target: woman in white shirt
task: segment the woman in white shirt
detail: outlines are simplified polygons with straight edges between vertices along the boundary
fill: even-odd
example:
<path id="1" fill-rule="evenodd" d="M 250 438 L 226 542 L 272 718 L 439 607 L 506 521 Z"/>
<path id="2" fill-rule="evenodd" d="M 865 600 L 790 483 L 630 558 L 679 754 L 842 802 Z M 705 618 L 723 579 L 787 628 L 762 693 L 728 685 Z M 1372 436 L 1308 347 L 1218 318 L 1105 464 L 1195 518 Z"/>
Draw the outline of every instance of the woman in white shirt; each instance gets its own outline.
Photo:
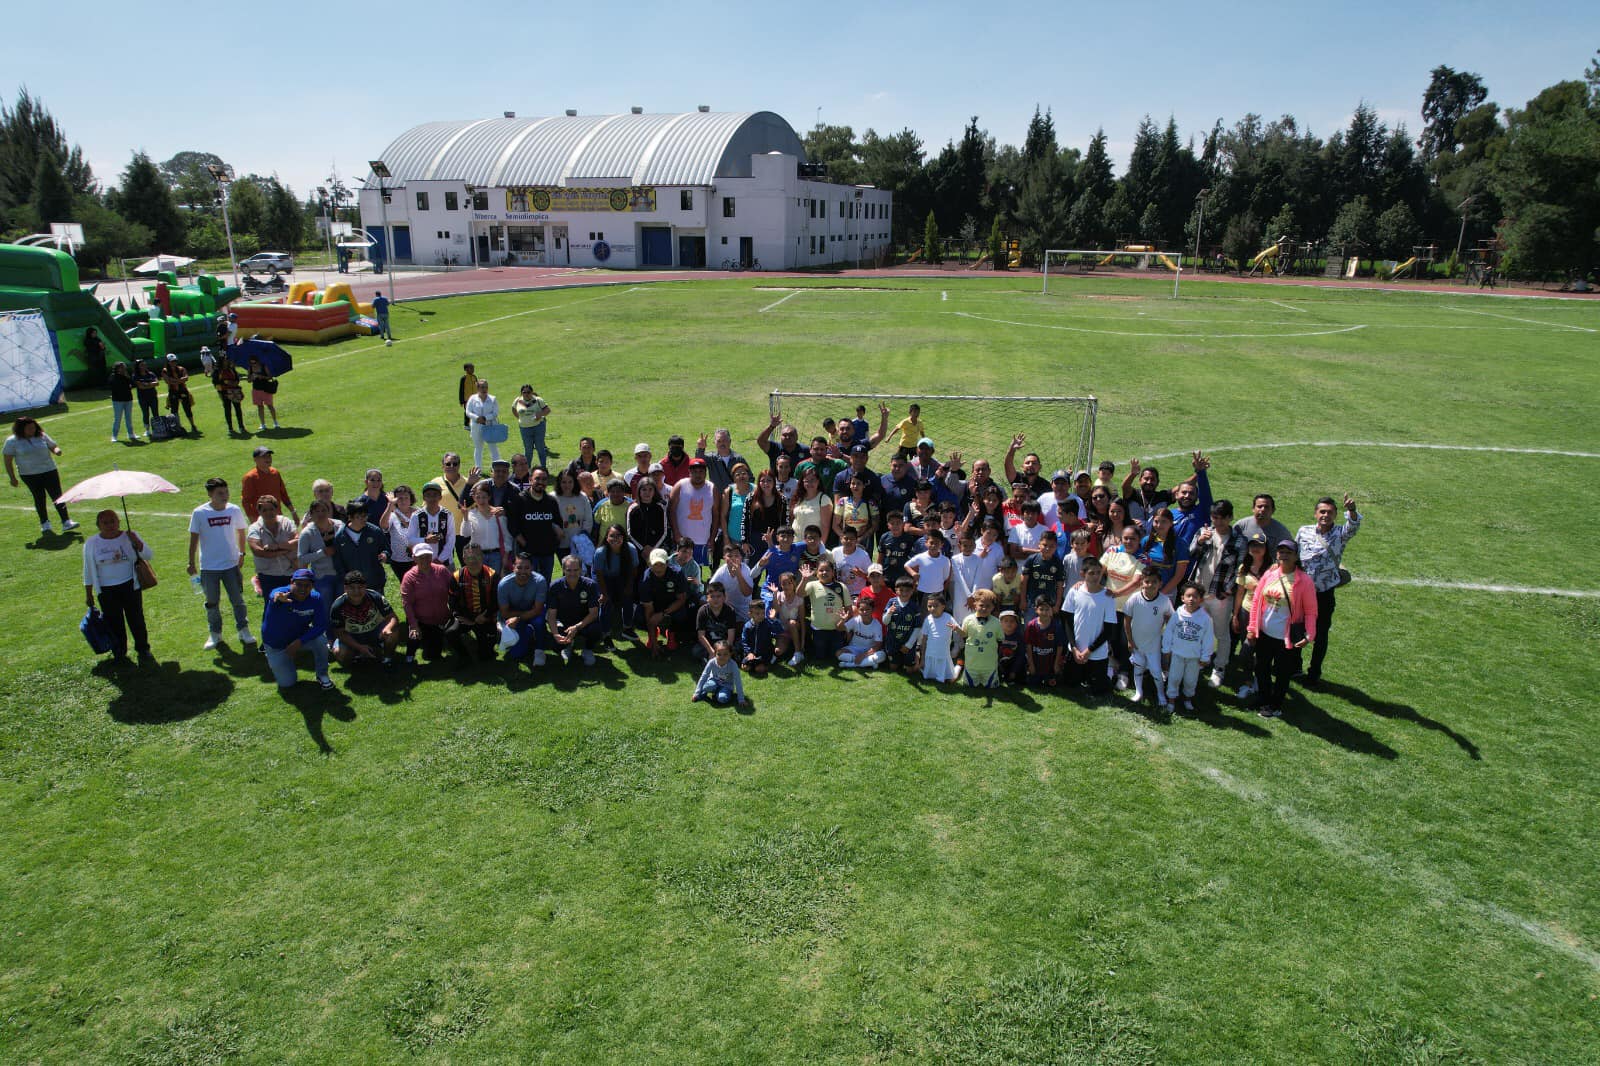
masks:
<path id="1" fill-rule="evenodd" d="M 390 547 L 390 566 L 398 583 L 412 567 L 414 562 L 410 550 L 410 531 L 415 510 L 415 492 L 407 485 L 402 484 L 395 488 L 392 495 L 393 502 L 385 518 L 385 531 L 388 535 Z"/>
<path id="2" fill-rule="evenodd" d="M 489 481 L 478 481 L 473 488 L 473 506 L 467 513 L 461 533 L 483 552 L 484 564 L 499 574 L 508 573 L 506 566 L 515 553 L 515 544 L 503 514 L 492 507 L 492 493 Z"/>
<path id="3" fill-rule="evenodd" d="M 112 634 L 114 665 L 127 664 L 128 634 L 131 630 L 140 665 L 153 665 L 155 661 L 150 649 L 136 564 L 138 560 L 151 560 L 153 553 L 152 547 L 131 530 L 122 531 L 117 511 L 108 508 L 96 516 L 97 534 L 86 539 L 83 548 L 83 577 L 88 607 L 92 609 L 98 593 L 100 610 Z"/>
<path id="4" fill-rule="evenodd" d="M 474 451 L 474 467 L 480 471 L 484 468 L 483 457 L 486 429 L 499 423 L 498 399 L 488 393 L 488 380 L 480 378 L 476 383 L 476 393 L 466 401 L 465 412 L 469 422 Z M 492 461 L 500 459 L 498 441 L 490 440 L 488 444 Z"/>

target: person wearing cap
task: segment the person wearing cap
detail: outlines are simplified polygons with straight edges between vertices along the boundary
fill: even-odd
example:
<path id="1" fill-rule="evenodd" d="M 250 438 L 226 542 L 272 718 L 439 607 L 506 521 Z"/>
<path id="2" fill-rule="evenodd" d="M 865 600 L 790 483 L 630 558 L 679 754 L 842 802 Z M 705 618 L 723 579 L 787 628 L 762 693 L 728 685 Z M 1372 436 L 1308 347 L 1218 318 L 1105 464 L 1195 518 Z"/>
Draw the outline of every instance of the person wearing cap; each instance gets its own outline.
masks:
<path id="1" fill-rule="evenodd" d="M 432 661 L 442 655 L 446 626 L 451 619 L 451 594 L 454 580 L 448 568 L 436 562 L 434 545 L 424 540 L 411 547 L 413 565 L 401 581 L 402 600 L 408 628 L 407 663 L 416 663 L 419 652 Z"/>
<path id="2" fill-rule="evenodd" d="M 552 409 L 536 392 L 531 384 L 523 384 L 512 406 L 524 447 L 524 453 L 531 458 L 536 454 L 539 466 L 548 466 L 549 455 L 546 444 L 547 418 Z M 589 453 L 591 461 L 594 445 L 592 438 L 583 438 L 588 442 Z M 580 457 L 572 462 L 576 464 L 583 460 L 582 445 L 580 441 Z"/>
<path id="3" fill-rule="evenodd" d="M 1300 526 L 1295 538 L 1301 563 L 1312 579 L 1316 591 L 1318 620 L 1310 664 L 1305 678 L 1313 683 L 1320 679 L 1336 604 L 1335 592 L 1344 579 L 1341 569 L 1342 555 L 1349 540 L 1359 532 L 1362 520 L 1354 501 L 1347 493 L 1342 500 L 1346 521 L 1341 525 L 1334 525 L 1339 508 L 1332 497 L 1324 497 L 1316 504 L 1314 524 Z"/>
<path id="4" fill-rule="evenodd" d="M 635 467 L 622 475 L 623 479 L 631 492 L 636 488 L 636 484 L 640 478 L 646 479 L 650 477 L 652 462 L 652 451 L 650 445 L 645 442 L 640 442 L 635 445 L 633 452 Z"/>
<path id="5" fill-rule="evenodd" d="M 189 423 L 191 432 L 199 432 L 193 416 L 193 398 L 188 385 L 188 372 L 179 362 L 176 354 L 168 354 L 161 375 L 163 382 L 167 385 L 168 391 L 166 404 L 169 413 L 176 415 L 181 408 Z"/>
<path id="6" fill-rule="evenodd" d="M 870 449 L 866 444 L 858 443 L 850 448 L 847 454 L 848 465 L 835 474 L 832 483 L 832 494 L 837 498 L 848 491 L 850 479 L 859 475 L 865 483 L 865 499 L 877 502 L 881 488 L 881 476 L 869 468 L 868 463 Z"/>
<path id="7" fill-rule="evenodd" d="M 527 661 L 534 669 L 545 664 L 545 647 L 548 642 L 546 618 L 549 583 L 534 570 L 531 556 L 524 552 L 517 554 L 510 574 L 500 579 L 496 590 L 500 625 L 516 634 L 517 640 L 506 648 L 506 659 L 513 661 Z"/>
<path id="8" fill-rule="evenodd" d="M 481 471 L 483 467 L 483 453 L 487 444 L 491 459 L 498 459 L 500 455 L 498 442 L 490 439 L 488 435 L 489 427 L 499 425 L 499 410 L 498 399 L 490 393 L 488 379 L 480 378 L 475 381 L 475 392 L 468 398 L 464 407 L 469 423 L 469 429 L 474 451 L 474 470 Z M 545 465 L 542 457 L 539 465 Z"/>
<path id="9" fill-rule="evenodd" d="M 1284 539 L 1275 546 L 1276 564 L 1265 573 L 1257 587 L 1247 629 L 1255 656 L 1255 677 L 1259 716 L 1266 718 L 1279 717 L 1292 677 L 1300 671 L 1302 649 L 1316 638 L 1318 620 L 1316 591 L 1311 575 L 1301 569 L 1299 551 L 1295 541 Z"/>
<path id="10" fill-rule="evenodd" d="M 359 661 L 380 661 L 385 670 L 394 667 L 393 656 L 400 640 L 399 620 L 381 592 L 369 588 L 367 576 L 361 570 L 352 570 L 345 575 L 342 594 L 334 600 L 329 612 L 329 627 L 334 638 L 332 656 L 347 668 Z"/>
<path id="11" fill-rule="evenodd" d="M 1213 688 L 1220 687 L 1230 658 L 1231 627 L 1239 567 L 1248 539 L 1233 524 L 1233 506 L 1228 499 L 1214 501 L 1210 509 L 1210 522 L 1195 534 L 1190 547 L 1191 567 L 1186 578 L 1201 588 L 1203 609 L 1212 621 L 1215 638 L 1215 652 L 1207 684 Z"/>
<path id="12" fill-rule="evenodd" d="M 289 497 L 287 486 L 281 474 L 272 464 L 274 453 L 270 446 L 260 444 L 252 452 L 253 468 L 245 473 L 241 480 L 241 504 L 247 517 L 253 522 L 258 517 L 257 503 L 261 497 L 270 495 L 280 504 L 282 511 L 288 512 L 297 527 L 300 520 L 299 514 Z"/>
<path id="13" fill-rule="evenodd" d="M 328 675 L 329 649 L 326 637 L 329 617 L 327 603 L 314 586 L 314 576 L 309 569 L 302 568 L 293 572 L 289 587 L 276 589 L 269 595 L 262 625 L 262 646 L 280 692 L 292 689 L 297 681 L 296 657 L 303 650 L 309 650 L 312 656 L 316 680 L 323 690 L 333 690 L 334 684 Z"/>
<path id="14" fill-rule="evenodd" d="M 1072 490 L 1073 481 L 1071 471 L 1059 469 L 1052 473 L 1049 490 L 1037 497 L 1043 524 L 1060 531 L 1063 511 L 1064 510 L 1080 520 L 1084 517 L 1081 500 Z"/>
<path id="15" fill-rule="evenodd" d="M 915 454 L 910 457 L 911 474 L 919 480 L 931 481 L 938 476 L 938 472 L 941 465 L 935 455 L 935 443 L 930 437 L 922 437 L 917 442 Z"/>
<path id="16" fill-rule="evenodd" d="M 211 360 L 214 368 L 208 372 L 223 407 L 229 433 L 248 434 L 242 410 L 243 393 L 239 374 L 231 359 L 212 360 L 209 348 L 202 347 L 201 352 L 202 361 Z M 235 430 L 235 417 L 238 421 Z"/>
<path id="17" fill-rule="evenodd" d="M 442 507 L 442 491 L 436 482 L 428 482 L 422 489 L 424 506 L 412 513 L 407 522 L 406 531 L 406 542 L 413 558 L 419 545 L 426 544 L 432 548 L 437 560 L 444 561 L 452 558 L 456 540 L 455 519 L 451 512 Z"/>
<path id="18" fill-rule="evenodd" d="M 640 601 L 646 628 L 648 650 L 653 657 L 661 655 L 660 638 L 665 637 L 667 650 L 675 650 L 681 640 L 686 637 L 691 618 L 688 606 L 688 586 L 682 575 L 668 566 L 669 553 L 661 548 L 655 548 L 649 552 L 649 566 L 640 588 Z"/>
<path id="19" fill-rule="evenodd" d="M 685 449 L 685 439 L 680 435 L 675 434 L 669 437 L 667 454 L 660 462 L 664 487 L 669 488 L 688 477 L 693 459 Z"/>

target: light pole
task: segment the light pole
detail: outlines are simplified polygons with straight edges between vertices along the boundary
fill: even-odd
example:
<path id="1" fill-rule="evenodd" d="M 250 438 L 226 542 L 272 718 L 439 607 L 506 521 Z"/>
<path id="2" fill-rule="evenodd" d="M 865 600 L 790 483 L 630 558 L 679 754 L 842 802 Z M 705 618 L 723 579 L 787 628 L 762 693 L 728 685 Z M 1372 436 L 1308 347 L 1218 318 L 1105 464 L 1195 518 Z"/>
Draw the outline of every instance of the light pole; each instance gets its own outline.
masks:
<path id="1" fill-rule="evenodd" d="M 329 205 L 330 201 L 328 189 L 324 186 L 318 186 L 317 190 L 323 214 L 325 238 L 325 245 L 329 262 L 331 263 L 334 257 L 332 245 L 332 224 L 329 211 Z"/>
<path id="2" fill-rule="evenodd" d="M 1478 194 L 1472 194 L 1467 197 L 1458 205 L 1458 209 L 1461 213 L 1461 226 L 1458 235 L 1458 242 L 1453 256 L 1458 266 L 1460 253 L 1464 239 L 1464 232 L 1467 219 L 1466 209 L 1477 199 Z"/>
<path id="3" fill-rule="evenodd" d="M 219 187 L 224 217 L 225 229 L 234 284 L 239 284 L 239 271 L 232 238 L 228 207 L 230 187 L 233 176 L 232 168 L 224 164 L 207 164 L 206 168 Z"/>
<path id="4" fill-rule="evenodd" d="M 384 185 L 385 180 L 393 176 L 383 160 L 372 160 L 369 164 L 379 184 L 381 214 L 386 246 L 386 264 L 388 272 L 390 288 L 389 298 L 391 303 L 396 302 L 393 271 L 394 251 L 392 230 L 387 217 L 388 192 Z"/>
<path id="5" fill-rule="evenodd" d="M 464 184 L 468 222 L 468 241 L 472 267 L 476 270 L 476 251 L 475 226 L 471 220 L 473 209 L 473 203 L 476 192 L 476 185 L 469 183 Z"/>
<path id="6" fill-rule="evenodd" d="M 1200 270 L 1200 252 L 1201 234 L 1203 227 L 1204 199 L 1209 192 L 1209 188 L 1204 188 L 1197 193 L 1196 200 L 1198 211 L 1194 250 L 1195 268 Z"/>

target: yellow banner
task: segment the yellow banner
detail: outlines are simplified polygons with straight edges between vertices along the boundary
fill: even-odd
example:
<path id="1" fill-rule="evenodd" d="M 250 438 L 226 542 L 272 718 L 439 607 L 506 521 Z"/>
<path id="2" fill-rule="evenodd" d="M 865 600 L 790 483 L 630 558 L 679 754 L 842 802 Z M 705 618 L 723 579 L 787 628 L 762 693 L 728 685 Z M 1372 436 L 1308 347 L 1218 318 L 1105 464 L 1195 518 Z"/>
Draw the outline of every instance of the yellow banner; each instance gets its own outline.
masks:
<path id="1" fill-rule="evenodd" d="M 507 189 L 507 212 L 538 212 L 563 211 L 592 212 L 653 212 L 657 209 L 655 188 L 644 186 L 617 188 L 588 188 L 538 186 L 534 187 L 511 187 Z"/>

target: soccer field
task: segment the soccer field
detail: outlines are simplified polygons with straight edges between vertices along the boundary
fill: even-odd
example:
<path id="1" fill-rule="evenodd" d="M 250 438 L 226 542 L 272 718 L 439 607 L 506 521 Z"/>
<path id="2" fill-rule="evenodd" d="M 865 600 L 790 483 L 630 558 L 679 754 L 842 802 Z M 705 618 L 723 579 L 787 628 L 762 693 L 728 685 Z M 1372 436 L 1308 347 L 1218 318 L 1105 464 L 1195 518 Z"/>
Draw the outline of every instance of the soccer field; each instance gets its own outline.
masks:
<path id="1" fill-rule="evenodd" d="M 1154 462 L 1176 483 L 1195 448 L 1210 454 L 1213 491 L 1245 515 L 1254 492 L 1271 491 L 1289 528 L 1310 522 L 1315 498 L 1351 493 L 1363 512 L 1322 685 L 1293 693 L 1278 721 L 1202 692 L 1202 715 L 1165 722 L 1123 698 L 1008 690 L 984 697 L 887 676 L 804 668 L 750 681 L 750 714 L 690 705 L 691 660 L 655 664 L 633 645 L 589 671 L 333 673 L 340 690 L 279 696 L 258 653 L 203 652 L 204 610 L 184 576 L 187 518 L 213 474 L 237 487 L 255 441 L 227 437 L 210 388 L 195 387 L 201 439 L 113 446 L 103 394 L 79 396 L 43 426 L 61 445 L 64 485 L 118 465 L 163 474 L 184 494 L 129 499 L 134 528 L 154 544 L 161 585 L 145 597 L 159 669 L 114 671 L 92 659 L 82 639 L 81 538 L 41 537 L 24 489 L 0 508 L 0 596 L 6 618 L 0 704 L 0 1058 L 7 1062 L 439 1061 L 472 1062 L 1592 1062 L 1600 1042 L 1600 724 L 1595 717 L 1600 575 L 1584 548 L 1600 460 L 1600 316 L 1589 303 L 1218 283 L 1092 278 L 958 278 L 849 282 L 752 278 L 453 298 L 396 307 L 397 343 L 300 348 L 278 399 L 284 429 L 264 434 L 301 508 L 317 476 L 353 497 L 368 466 L 415 487 L 436 474 L 442 450 L 469 451 L 454 390 L 462 361 L 473 361 L 506 407 L 526 380 L 553 406 L 549 442 L 567 461 L 586 432 L 627 466 L 633 443 L 727 428 L 749 456 L 773 391 L 1097 396 L 1097 458 Z M 1000 461 L 1012 426 L 982 424 L 962 451 Z M 1030 442 L 1077 437 L 1015 407 Z"/>

